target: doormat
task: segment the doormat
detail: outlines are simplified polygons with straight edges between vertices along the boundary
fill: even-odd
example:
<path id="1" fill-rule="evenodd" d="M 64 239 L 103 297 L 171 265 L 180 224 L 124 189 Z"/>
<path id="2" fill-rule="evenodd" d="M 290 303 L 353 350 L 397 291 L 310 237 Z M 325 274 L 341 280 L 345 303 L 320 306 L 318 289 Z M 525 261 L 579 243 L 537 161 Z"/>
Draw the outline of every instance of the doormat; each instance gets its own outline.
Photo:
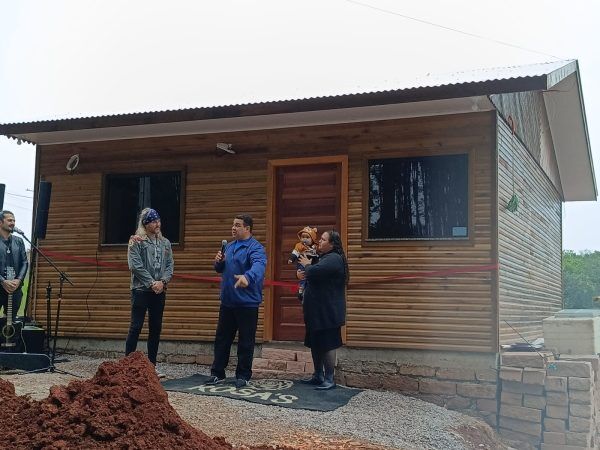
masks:
<path id="1" fill-rule="evenodd" d="M 249 385 L 241 388 L 235 388 L 235 379 L 228 379 L 223 383 L 216 385 L 208 385 L 204 384 L 212 377 L 205 375 L 198 374 L 185 378 L 168 380 L 161 382 L 166 391 L 182 392 L 200 395 L 220 396 L 268 405 L 279 406 L 289 408 L 319 411 L 331 411 L 345 405 L 354 396 L 362 391 L 361 389 L 349 388 L 337 385 L 334 389 L 323 391 L 315 390 L 313 385 L 305 384 L 297 381 L 276 379 L 263 379 L 251 380 Z"/>

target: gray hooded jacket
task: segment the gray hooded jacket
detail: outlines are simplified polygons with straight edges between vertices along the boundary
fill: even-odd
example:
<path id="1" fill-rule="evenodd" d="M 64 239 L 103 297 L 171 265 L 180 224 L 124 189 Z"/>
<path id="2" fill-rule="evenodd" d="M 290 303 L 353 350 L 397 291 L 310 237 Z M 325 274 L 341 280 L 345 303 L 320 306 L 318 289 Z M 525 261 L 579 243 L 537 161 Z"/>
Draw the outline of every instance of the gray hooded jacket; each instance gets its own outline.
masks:
<path id="1" fill-rule="evenodd" d="M 142 241 L 138 242 L 131 240 L 129 244 L 128 253 L 128 265 L 131 272 L 131 289 L 147 291 L 151 291 L 152 282 L 161 280 L 167 283 L 171 280 L 174 268 L 174 263 L 172 250 L 170 241 L 164 237 L 158 239 L 155 245 L 155 241 L 146 236 Z"/>

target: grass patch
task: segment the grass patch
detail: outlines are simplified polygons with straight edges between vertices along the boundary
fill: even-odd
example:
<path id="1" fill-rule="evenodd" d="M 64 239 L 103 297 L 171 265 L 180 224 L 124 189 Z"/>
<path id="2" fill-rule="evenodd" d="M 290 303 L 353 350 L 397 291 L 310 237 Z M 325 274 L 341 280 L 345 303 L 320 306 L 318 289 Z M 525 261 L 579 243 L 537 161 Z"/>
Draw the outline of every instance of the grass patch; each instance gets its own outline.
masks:
<path id="1" fill-rule="evenodd" d="M 27 273 L 22 288 L 23 293 L 20 306 L 18 310 L 18 316 L 24 316 L 25 314 L 25 308 L 29 285 L 29 277 Z"/>

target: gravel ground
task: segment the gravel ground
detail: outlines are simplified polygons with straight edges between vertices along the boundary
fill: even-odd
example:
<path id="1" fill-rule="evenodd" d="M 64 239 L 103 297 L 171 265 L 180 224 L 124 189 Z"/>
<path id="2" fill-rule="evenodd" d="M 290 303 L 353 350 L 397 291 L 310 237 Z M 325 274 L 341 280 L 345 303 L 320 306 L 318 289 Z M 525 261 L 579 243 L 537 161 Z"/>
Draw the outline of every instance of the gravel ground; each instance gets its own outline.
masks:
<path id="1" fill-rule="evenodd" d="M 398 393 L 366 390 L 351 399 L 347 405 L 330 412 L 319 412 L 262 405 L 234 399 L 169 392 L 169 401 L 184 420 L 211 436 L 223 436 L 233 445 L 284 444 L 307 448 L 356 449 L 441 449 L 445 450 L 474 449 L 505 449 L 483 421 Z M 50 386 L 57 384 L 66 384 L 76 378 L 72 375 L 59 373 L 21 374 L 6 372 L 0 376 L 14 383 L 18 395 L 29 394 L 34 400 L 47 397 Z M 57 369 L 87 378 L 92 377 L 102 360 L 68 354 L 69 361 L 57 363 Z M 208 367 L 188 364 L 161 364 L 157 367 L 170 378 L 177 378 L 199 373 L 208 374 Z"/>

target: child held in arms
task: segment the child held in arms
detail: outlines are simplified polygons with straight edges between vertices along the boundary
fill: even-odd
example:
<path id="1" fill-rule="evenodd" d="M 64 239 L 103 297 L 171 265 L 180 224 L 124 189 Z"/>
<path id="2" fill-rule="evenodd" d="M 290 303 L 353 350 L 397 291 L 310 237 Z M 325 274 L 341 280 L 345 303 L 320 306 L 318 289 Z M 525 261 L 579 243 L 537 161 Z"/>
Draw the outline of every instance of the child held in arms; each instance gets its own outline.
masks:
<path id="1" fill-rule="evenodd" d="M 317 228 L 311 228 L 310 226 L 306 226 L 299 231 L 298 234 L 299 242 L 297 242 L 288 260 L 289 264 L 297 263 L 297 268 L 299 270 L 304 270 L 304 266 L 296 262 L 301 254 L 311 258 L 317 258 Z M 301 280 L 299 283 L 298 297 L 302 302 L 303 298 L 304 287 L 307 280 Z"/>

